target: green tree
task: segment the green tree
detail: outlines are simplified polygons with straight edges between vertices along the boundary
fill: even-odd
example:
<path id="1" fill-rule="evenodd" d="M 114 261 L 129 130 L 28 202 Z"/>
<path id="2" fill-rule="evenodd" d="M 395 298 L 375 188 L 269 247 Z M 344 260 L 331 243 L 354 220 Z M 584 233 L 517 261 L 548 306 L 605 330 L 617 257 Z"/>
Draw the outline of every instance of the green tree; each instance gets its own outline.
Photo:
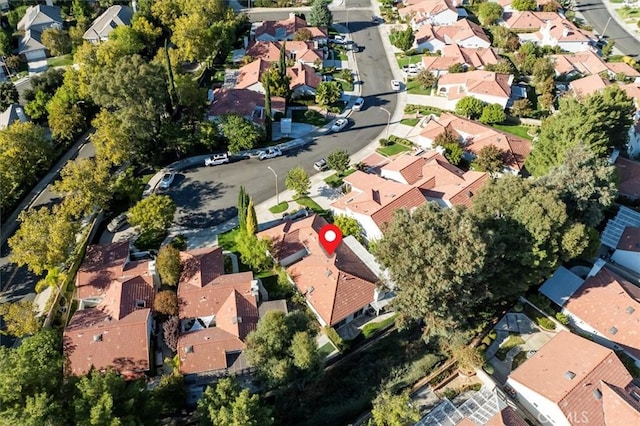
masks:
<path id="1" fill-rule="evenodd" d="M 327 157 L 327 164 L 331 169 L 335 170 L 339 173 L 344 173 L 349 168 L 350 160 L 351 162 L 348 152 L 345 150 L 337 150 L 330 153 Z"/>
<path id="2" fill-rule="evenodd" d="M 170 316 L 174 316 L 178 315 L 179 311 L 179 304 L 178 297 L 175 292 L 169 290 L 165 290 L 157 293 L 154 299 L 153 308 L 155 312 L 166 315 Z"/>
<path id="3" fill-rule="evenodd" d="M 68 162 L 61 171 L 61 179 L 53 183 L 52 192 L 64 197 L 67 211 L 73 218 L 81 218 L 85 215 L 92 213 L 97 208 L 105 208 L 111 197 L 111 188 L 109 164 L 103 161 L 98 161 L 92 158 L 85 158 Z"/>
<path id="4" fill-rule="evenodd" d="M 411 49 L 413 45 L 415 38 L 412 27 L 408 25 L 404 30 L 392 29 L 389 38 L 392 45 L 405 52 Z"/>
<path id="5" fill-rule="evenodd" d="M 492 44 L 496 47 L 500 49 L 504 49 L 508 52 L 515 52 L 519 45 L 519 39 L 517 35 L 512 31 L 505 27 L 500 25 L 493 25 L 489 27 L 489 32 L 491 33 L 493 40 Z"/>
<path id="6" fill-rule="evenodd" d="M 502 106 L 499 104 L 489 104 L 484 106 L 479 121 L 486 124 L 491 124 L 500 123 L 505 121 L 507 117 Z"/>
<path id="7" fill-rule="evenodd" d="M 295 384 L 301 391 L 308 382 L 319 378 L 322 372 L 322 356 L 318 351 L 315 339 L 318 330 L 313 318 L 303 311 L 294 311 L 288 314 L 280 311 L 271 311 L 259 320 L 256 330 L 247 335 L 247 342 L 246 354 L 248 362 L 257 369 L 258 376 L 268 388 L 276 388 Z"/>
<path id="8" fill-rule="evenodd" d="M 491 144 L 484 147 L 479 151 L 477 156 L 473 161 L 473 168 L 478 171 L 487 172 L 491 174 L 496 174 L 501 172 L 504 167 L 504 157 L 505 153 L 493 144 Z"/>
<path id="9" fill-rule="evenodd" d="M 262 81 L 265 92 L 264 97 L 264 116 L 265 132 L 267 144 L 271 142 L 273 138 L 272 119 L 271 94 L 271 85 L 269 80 L 270 76 L 270 73 L 265 73 Z"/>
<path id="10" fill-rule="evenodd" d="M 299 28 L 294 34 L 293 40 L 296 41 L 312 41 L 313 37 L 313 35 L 309 29 L 305 28 Z"/>
<path id="11" fill-rule="evenodd" d="M 455 110 L 456 114 L 464 116 L 468 118 L 475 119 L 479 118 L 483 112 L 484 106 L 484 102 L 472 96 L 465 96 L 456 103 Z"/>
<path id="12" fill-rule="evenodd" d="M 89 6 L 87 2 L 83 0 L 73 0 L 71 7 L 71 12 L 74 18 L 78 21 L 86 21 L 90 20 L 91 16 L 91 11 Z"/>
<path id="13" fill-rule="evenodd" d="M 562 199 L 567 206 L 569 216 L 589 227 L 595 227 L 600 224 L 606 211 L 614 202 L 617 196 L 616 172 L 615 168 L 607 159 L 598 157 L 587 147 L 582 144 L 569 149 L 562 164 L 550 170 L 548 174 L 541 179 L 543 184 L 560 192 Z"/>
<path id="14" fill-rule="evenodd" d="M 420 84 L 421 88 L 425 89 L 434 88 L 437 84 L 437 77 L 429 70 L 424 69 L 420 71 L 414 80 Z"/>
<path id="15" fill-rule="evenodd" d="M 239 228 L 242 230 L 246 229 L 246 223 L 248 211 L 248 207 L 250 198 L 242 185 L 239 190 L 238 199 L 238 216 Z"/>
<path id="16" fill-rule="evenodd" d="M 329 2 L 325 0 L 313 0 L 312 7 L 307 18 L 308 23 L 310 26 L 321 27 L 330 27 L 333 22 L 333 17 L 331 12 L 328 6 Z"/>
<path id="17" fill-rule="evenodd" d="M 513 8 L 518 11 L 534 11 L 537 7 L 537 5 L 536 0 L 513 0 L 512 4 L 512 8 Z"/>
<path id="18" fill-rule="evenodd" d="M 133 149 L 129 143 L 131 139 L 128 130 L 123 128 L 121 118 L 116 114 L 105 109 L 102 109 L 91 123 L 95 129 L 91 139 L 94 145 L 96 152 L 96 156 L 101 159 L 109 162 L 114 165 L 119 165 L 130 159 L 133 153 Z"/>
<path id="19" fill-rule="evenodd" d="M 319 104 L 325 106 L 331 105 L 339 100 L 341 96 L 341 90 L 339 85 L 334 81 L 329 82 L 321 82 L 318 86 L 316 90 L 315 101 Z"/>
<path id="20" fill-rule="evenodd" d="M 255 235 L 258 229 L 258 225 L 256 213 L 253 200 L 251 197 L 247 208 L 246 229 L 247 234 L 251 235 Z"/>
<path id="21" fill-rule="evenodd" d="M 254 235 L 247 234 L 246 230 L 242 230 L 238 234 L 236 238 L 237 249 L 240 255 L 241 261 L 256 271 L 263 271 L 272 266 L 273 261 L 269 254 L 271 251 L 271 244 L 269 240 L 258 238 Z"/>
<path id="22" fill-rule="evenodd" d="M 155 46 L 157 39 L 162 35 L 162 29 L 159 27 L 157 27 L 146 17 L 139 14 L 134 17 L 132 28 L 137 34 L 143 45 L 148 48 L 151 46 Z M 137 8 L 140 10 L 140 7 Z"/>
<path id="23" fill-rule="evenodd" d="M 267 81 L 270 86 L 270 95 L 285 98 L 286 100 L 290 99 L 292 91 L 291 90 L 291 77 L 287 75 L 281 76 L 279 71 L 279 67 L 275 66 L 267 70 L 263 73 L 263 78 Z"/>
<path id="24" fill-rule="evenodd" d="M 32 119 L 37 121 L 41 121 L 41 119 L 46 119 L 47 109 L 46 110 L 47 105 L 51 98 L 51 95 L 42 91 L 43 90 L 38 90 L 35 94 L 35 98 L 27 103 L 25 106 L 25 111 Z"/>
<path id="25" fill-rule="evenodd" d="M 295 192 L 295 196 L 299 197 L 303 196 L 309 192 L 310 188 L 310 179 L 306 171 L 300 166 L 298 166 L 288 171 L 285 180 L 285 184 L 287 188 Z"/>
<path id="26" fill-rule="evenodd" d="M 57 56 L 66 54 L 71 52 L 71 43 L 68 32 L 64 30 L 56 28 L 48 28 L 43 31 L 41 37 L 42 43 L 50 52 L 52 56 Z"/>
<path id="27" fill-rule="evenodd" d="M 161 247 L 158 253 L 156 261 L 156 267 L 161 280 L 165 284 L 171 286 L 176 286 L 180 278 L 183 268 L 181 261 L 179 250 L 171 245 L 167 245 Z"/>
<path id="28" fill-rule="evenodd" d="M 162 415 L 167 416 L 180 413 L 184 406 L 184 402 L 187 396 L 185 381 L 183 376 L 174 372 L 174 374 L 166 375 L 162 375 L 158 384 L 152 391 L 151 394 L 153 401 L 158 405 Z"/>
<path id="29" fill-rule="evenodd" d="M 229 152 L 234 153 L 244 150 L 252 149 L 258 146 L 260 142 L 264 139 L 263 131 L 247 119 L 235 114 L 229 114 L 221 117 L 219 121 L 222 132 L 228 141 L 228 148 Z"/>
<path id="30" fill-rule="evenodd" d="M 457 166 L 460 164 L 464 156 L 464 151 L 461 145 L 457 142 L 453 143 L 449 143 L 442 145 L 445 150 L 444 155 L 445 157 L 452 165 Z"/>
<path id="31" fill-rule="evenodd" d="M 503 8 L 497 3 L 490 2 L 486 2 L 479 5 L 477 16 L 483 26 L 494 25 L 498 20 L 502 18 L 503 12 Z"/>
<path id="32" fill-rule="evenodd" d="M 9 25 L 13 30 L 17 30 L 17 24 L 24 16 L 29 6 L 21 5 L 12 10 L 7 13 L 7 17 Z"/>
<path id="33" fill-rule="evenodd" d="M 371 413 L 374 425 L 379 426 L 405 426 L 414 424 L 421 419 L 419 408 L 413 404 L 411 399 L 409 389 L 399 394 L 393 394 L 389 389 L 383 389 L 376 397 L 373 401 L 373 407 Z"/>
<path id="34" fill-rule="evenodd" d="M 0 55 L 5 56 L 11 55 L 12 54 L 11 43 L 11 35 L 8 31 L 2 30 L 0 32 Z"/>
<path id="35" fill-rule="evenodd" d="M 84 111 L 79 104 L 85 101 L 80 101 L 77 97 L 73 88 L 70 88 L 66 83 L 59 88 L 51 99 L 46 105 L 48 124 L 55 139 L 59 140 L 68 141 L 72 140 L 87 127 L 87 119 Z"/>
<path id="36" fill-rule="evenodd" d="M 452 74 L 455 73 L 461 73 L 465 72 L 465 69 L 463 65 L 459 63 L 455 63 L 448 67 L 447 72 Z"/>
<path id="37" fill-rule="evenodd" d="M 516 117 L 526 117 L 530 116 L 532 112 L 532 108 L 531 103 L 528 99 L 520 99 L 513 102 L 511 109 L 511 114 Z"/>
<path id="38" fill-rule="evenodd" d="M 139 227 L 142 232 L 157 231 L 163 232 L 171 225 L 176 210 L 176 206 L 172 199 L 166 195 L 153 194 L 148 197 L 143 199 L 131 208 L 128 214 L 129 223 L 135 227 Z"/>
<path id="39" fill-rule="evenodd" d="M 46 206 L 39 209 L 24 210 L 19 216 L 20 226 L 16 232 L 9 240 L 9 246 L 11 250 L 11 260 L 21 266 L 25 265 L 37 275 L 60 265 L 64 263 L 75 246 L 76 236 L 78 229 L 78 223 L 71 220 L 64 211 L 63 206 L 59 205 L 50 210 Z M 47 238 L 43 238 L 46 234 Z"/>
<path id="40" fill-rule="evenodd" d="M 0 330 L 0 334 L 10 335 L 21 338 L 27 335 L 33 335 L 41 328 L 41 324 L 39 320 L 36 316 L 36 305 L 32 302 L 24 299 L 17 302 L 11 303 L 4 303 L 0 304 L 0 314 L 5 324 L 6 330 Z"/>
<path id="41" fill-rule="evenodd" d="M 0 82 L 0 110 L 3 111 L 7 109 L 11 104 L 17 104 L 19 101 L 19 94 L 14 84 L 9 81 L 4 82 Z"/>
<path id="42" fill-rule="evenodd" d="M 274 424 L 270 408 L 263 403 L 258 395 L 252 394 L 246 389 L 242 389 L 233 378 L 225 377 L 218 381 L 215 386 L 208 386 L 198 404 L 198 413 L 200 414 L 201 424 L 206 425 L 247 426 L 269 426 Z"/>
<path id="43" fill-rule="evenodd" d="M 443 146 L 454 144 L 459 145 L 459 140 L 457 135 L 451 130 L 447 128 L 436 136 L 434 139 L 434 146 L 440 146 L 445 147 Z"/>
<path id="44" fill-rule="evenodd" d="M 479 227 L 460 208 L 443 209 L 434 203 L 427 203 L 411 213 L 405 209 L 396 211 L 392 220 L 386 227 L 384 237 L 378 242 L 375 254 L 379 262 L 388 269 L 391 278 L 397 285 L 396 308 L 409 320 L 425 320 L 425 336 L 445 334 L 454 327 L 463 327 L 476 311 L 489 297 L 486 286 L 480 273 L 485 265 L 487 247 L 481 236 Z"/>
<path id="45" fill-rule="evenodd" d="M 362 243 L 363 241 L 363 229 L 359 222 L 355 219 L 345 215 L 336 215 L 334 218 L 334 224 L 339 228 L 345 238 L 347 236 L 352 236 Z"/>

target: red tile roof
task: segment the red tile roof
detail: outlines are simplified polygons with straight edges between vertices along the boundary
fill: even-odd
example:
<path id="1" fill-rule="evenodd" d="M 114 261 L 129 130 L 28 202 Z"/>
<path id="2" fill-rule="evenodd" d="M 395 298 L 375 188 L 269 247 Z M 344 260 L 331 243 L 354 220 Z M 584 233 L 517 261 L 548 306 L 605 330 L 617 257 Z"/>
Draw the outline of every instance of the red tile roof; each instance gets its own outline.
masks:
<path id="1" fill-rule="evenodd" d="M 640 162 L 630 160 L 619 156 L 615 164 L 619 176 L 618 189 L 620 194 L 635 199 L 640 197 Z"/>
<path id="2" fill-rule="evenodd" d="M 313 67 L 305 64 L 297 63 L 292 67 L 287 68 L 287 75 L 291 77 L 291 81 L 290 86 L 293 91 L 302 86 L 307 86 L 315 89 L 322 82 L 322 78 Z"/>
<path id="3" fill-rule="evenodd" d="M 640 252 L 640 228 L 636 227 L 626 227 L 623 232 L 619 242 L 616 249 L 629 251 Z"/>
<path id="4" fill-rule="evenodd" d="M 554 67 L 557 75 L 568 74 L 572 72 L 578 72 L 585 75 L 594 74 L 598 74 L 608 70 L 611 64 L 607 63 L 594 52 L 587 50 L 587 51 L 568 54 L 564 54 L 552 55 L 551 58 L 554 63 Z"/>
<path id="5" fill-rule="evenodd" d="M 194 374 L 225 369 L 231 367 L 228 361 L 228 355 L 245 349 L 245 343 L 236 336 L 217 327 L 211 327 L 209 328 L 188 332 L 180 336 L 178 342 L 177 351 L 180 358 L 180 372 L 183 374 Z"/>
<path id="6" fill-rule="evenodd" d="M 303 28 L 308 29 L 312 34 L 313 38 L 327 38 L 328 34 L 326 28 L 308 27 L 306 21 L 302 18 L 298 17 L 293 14 L 290 14 L 289 18 L 279 21 L 265 21 L 255 30 L 255 37 L 258 38 L 264 35 L 269 35 L 275 39 L 282 40 L 292 37 L 295 32 Z"/>
<path id="7" fill-rule="evenodd" d="M 442 50 L 442 56 L 423 56 L 422 61 L 424 68 L 430 70 L 448 70 L 449 67 L 455 64 L 464 64 L 477 68 L 481 68 L 491 64 L 497 64 L 499 61 L 499 57 L 495 49 L 491 48 L 465 48 L 454 44 L 452 45 L 446 45 Z"/>
<path id="8" fill-rule="evenodd" d="M 587 279 L 583 284 L 569 299 L 563 307 L 596 330 L 607 339 L 618 345 L 640 360 L 640 288 L 615 274 L 606 268 L 602 268 L 597 274 Z"/>
<path id="9" fill-rule="evenodd" d="M 521 12 L 515 11 L 504 13 L 503 17 L 505 26 L 510 29 L 524 31 L 528 30 L 532 32 L 540 29 L 546 21 L 550 21 L 561 18 L 559 14 L 555 12 L 548 12 L 526 11 Z"/>
<path id="10" fill-rule="evenodd" d="M 462 73 L 449 73 L 441 77 L 438 81 L 438 88 L 445 86 L 458 86 L 465 89 L 459 90 L 452 88 L 447 92 L 448 99 L 458 99 L 466 96 L 475 95 L 486 95 L 501 98 L 511 98 L 511 84 L 513 79 L 513 75 L 481 70 L 475 70 Z"/>
<path id="11" fill-rule="evenodd" d="M 415 1 L 411 0 L 410 4 L 405 0 L 403 3 L 404 7 L 398 9 L 399 15 L 404 18 L 411 17 L 412 20 L 416 22 L 421 22 L 429 18 L 436 16 L 441 13 L 448 11 L 459 13 L 453 3 L 449 0 L 425 0 Z"/>
<path id="12" fill-rule="evenodd" d="M 283 45 L 284 45 L 289 58 L 294 57 L 296 61 L 301 61 L 309 63 L 313 63 L 317 60 L 322 60 L 324 57 L 322 50 L 314 48 L 314 42 L 298 41 L 276 42 L 266 41 L 254 41 L 249 44 L 244 55 L 257 59 L 262 59 L 271 62 L 279 62 L 280 52 Z"/>
<path id="13" fill-rule="evenodd" d="M 78 271 L 76 278 L 76 284 L 79 299 L 101 296 L 107 288 L 113 279 L 122 275 L 123 270 L 129 261 L 129 241 L 104 245 L 94 245 L 88 246 L 84 259 Z"/>
<path id="14" fill-rule="evenodd" d="M 536 38 L 541 41 L 545 40 L 544 34 L 548 32 L 551 38 L 561 43 L 574 42 L 584 43 L 593 39 L 594 37 L 592 33 L 578 28 L 574 23 L 558 15 L 555 19 L 545 21 L 545 24 L 535 34 Z"/>
<path id="15" fill-rule="evenodd" d="M 214 91 L 214 99 L 209 108 L 209 116 L 215 117 L 227 114 L 236 114 L 245 117 L 253 117 L 258 108 L 264 108 L 264 94 L 262 93 L 247 89 L 223 89 L 221 88 Z M 271 101 L 271 105 L 272 111 L 285 112 L 285 98 L 277 97 L 272 96 Z"/>
<path id="16" fill-rule="evenodd" d="M 429 24 L 425 24 L 419 28 L 415 35 L 415 39 L 416 43 L 420 44 L 431 39 L 436 39 L 447 45 L 454 44 L 459 44 L 475 36 L 476 37 L 490 45 L 490 40 L 480 26 L 467 19 L 461 19 L 450 25 L 436 26 Z"/>
<path id="17" fill-rule="evenodd" d="M 318 240 L 318 230 L 327 223 L 321 216 L 313 215 L 295 222 L 286 222 L 273 228 L 260 232 L 258 237 L 271 239 L 278 245 L 284 245 L 293 243 L 285 236 L 290 233 L 296 231 L 297 239 L 296 246 L 305 246 L 309 254 L 301 260 L 287 268 L 288 273 L 300 291 L 326 324 L 334 325 L 347 317 L 351 314 L 369 305 L 374 299 L 374 292 L 378 278 L 357 256 L 346 244 L 341 244 L 333 255 L 328 257 Z"/>
<path id="18" fill-rule="evenodd" d="M 604 89 L 610 85 L 609 81 L 604 79 L 598 74 L 594 74 L 592 75 L 575 80 L 571 81 L 569 85 L 574 92 L 577 97 L 583 97 L 587 96 Z"/>
<path id="19" fill-rule="evenodd" d="M 509 375 L 511 379 L 523 385 L 546 398 L 557 405 L 568 418 L 576 413 L 585 413 L 591 424 L 613 426 L 631 424 L 637 424 L 640 405 L 628 395 L 631 390 L 639 391 L 632 383 L 632 377 L 613 351 L 588 340 L 565 331 L 561 331 L 546 344 L 534 355 Z M 610 408 L 618 406 L 622 409 L 616 412 Z M 627 423 L 623 419 L 636 419 L 631 423 Z"/>

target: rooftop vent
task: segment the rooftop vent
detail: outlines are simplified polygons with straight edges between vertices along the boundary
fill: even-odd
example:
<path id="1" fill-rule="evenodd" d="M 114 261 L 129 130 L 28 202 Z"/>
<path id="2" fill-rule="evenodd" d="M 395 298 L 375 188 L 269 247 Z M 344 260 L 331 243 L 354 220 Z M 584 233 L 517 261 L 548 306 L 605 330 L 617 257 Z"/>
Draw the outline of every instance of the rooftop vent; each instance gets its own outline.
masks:
<path id="1" fill-rule="evenodd" d="M 626 308 L 626 313 L 629 314 L 633 314 L 635 311 L 636 310 L 632 307 L 630 306 Z"/>
<path id="2" fill-rule="evenodd" d="M 570 380 L 573 380 L 575 378 L 576 374 L 574 372 L 570 371 L 566 371 L 564 374 L 564 377 Z"/>
<path id="3" fill-rule="evenodd" d="M 599 400 L 602 399 L 602 394 L 600 390 L 596 388 L 596 389 L 593 390 L 593 394 L 595 398 Z"/>
<path id="4" fill-rule="evenodd" d="M 332 271 L 330 269 L 326 269 L 325 274 L 326 277 L 330 277 L 332 275 Z"/>
<path id="5" fill-rule="evenodd" d="M 616 327 L 611 327 L 609 330 L 609 332 L 613 335 L 617 334 L 618 330 Z"/>
<path id="6" fill-rule="evenodd" d="M 146 301 L 142 300 L 136 300 L 136 308 L 145 308 L 146 306 Z"/>
<path id="7" fill-rule="evenodd" d="M 187 353 L 193 353 L 194 349 L 193 346 L 188 346 L 184 348 L 184 352 Z"/>
<path id="8" fill-rule="evenodd" d="M 93 341 L 96 342 L 100 342 L 104 339 L 103 338 L 102 334 L 97 334 L 99 335 L 94 335 L 93 337 Z"/>
<path id="9" fill-rule="evenodd" d="M 308 288 L 307 293 L 311 294 L 314 290 L 314 287 L 312 286 Z"/>

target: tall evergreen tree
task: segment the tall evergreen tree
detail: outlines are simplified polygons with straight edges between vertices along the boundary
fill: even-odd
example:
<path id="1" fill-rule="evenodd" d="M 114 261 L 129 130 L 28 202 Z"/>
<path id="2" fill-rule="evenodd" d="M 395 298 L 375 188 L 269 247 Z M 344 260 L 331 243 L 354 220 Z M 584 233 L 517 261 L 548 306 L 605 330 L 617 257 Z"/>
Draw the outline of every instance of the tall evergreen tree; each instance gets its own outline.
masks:
<path id="1" fill-rule="evenodd" d="M 250 198 L 247 209 L 246 222 L 246 230 L 248 235 L 253 235 L 257 232 L 258 226 L 256 213 L 254 203 L 252 198 Z"/>
<path id="2" fill-rule="evenodd" d="M 280 80 L 284 79 L 286 75 L 286 40 L 282 45 L 280 51 L 279 61 L 278 64 L 278 68 Z"/>
<path id="3" fill-rule="evenodd" d="M 168 41 L 169 40 L 165 39 L 164 50 L 166 71 L 169 85 L 169 94 L 172 107 L 174 108 L 178 105 L 175 98 L 176 90 L 172 68 L 168 49 Z"/>
<path id="4" fill-rule="evenodd" d="M 267 142 L 271 142 L 273 137 L 272 132 L 272 118 L 271 95 L 271 89 L 270 74 L 265 72 L 263 80 L 263 85 L 265 92 L 264 96 L 265 98 L 264 112 L 265 118 L 265 130 L 266 138 Z"/>
<path id="5" fill-rule="evenodd" d="M 331 12 L 328 7 L 330 1 L 324 0 L 314 0 L 311 10 L 308 16 L 308 21 L 309 25 L 319 27 L 327 27 L 331 26 L 333 21 L 333 17 Z"/>
<path id="6" fill-rule="evenodd" d="M 245 190 L 243 186 L 241 186 L 239 191 L 238 200 L 238 223 L 241 230 L 245 230 L 246 228 L 247 210 L 249 202 L 249 197 Z"/>

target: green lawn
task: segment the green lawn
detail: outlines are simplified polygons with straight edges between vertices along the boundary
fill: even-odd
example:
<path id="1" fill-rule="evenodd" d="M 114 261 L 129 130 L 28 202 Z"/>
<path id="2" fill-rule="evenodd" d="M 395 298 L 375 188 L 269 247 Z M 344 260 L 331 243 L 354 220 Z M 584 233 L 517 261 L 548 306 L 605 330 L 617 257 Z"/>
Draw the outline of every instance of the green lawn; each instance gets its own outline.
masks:
<path id="1" fill-rule="evenodd" d="M 284 201 L 279 204 L 273 206 L 269 208 L 269 211 L 274 214 L 276 214 L 284 212 L 289 208 L 288 202 Z"/>
<path id="2" fill-rule="evenodd" d="M 310 124 L 314 126 L 322 126 L 326 124 L 326 120 L 324 116 L 320 113 L 315 110 L 310 109 L 308 110 L 292 110 L 292 118 L 294 122 L 300 122 Z"/>
<path id="3" fill-rule="evenodd" d="M 237 236 L 239 232 L 239 228 L 235 228 L 227 232 L 218 235 L 218 245 L 224 249 L 233 252 L 237 252 L 236 240 L 236 236 Z"/>
<path id="4" fill-rule="evenodd" d="M 312 210 L 317 213 L 324 213 L 325 211 L 321 206 L 316 203 L 313 199 L 308 196 L 304 196 L 298 198 L 293 201 L 295 201 L 300 205 L 304 207 L 306 207 Z"/>
<path id="5" fill-rule="evenodd" d="M 411 94 L 424 95 L 431 95 L 432 91 L 432 89 L 430 88 L 426 89 L 421 86 L 414 78 L 413 80 L 409 80 L 406 84 L 407 93 Z"/>
<path id="6" fill-rule="evenodd" d="M 48 58 L 47 61 L 48 66 L 52 67 L 73 65 L 73 56 L 70 54 L 66 54 L 68 55 L 64 55 L 56 57 Z"/>
<path id="7" fill-rule="evenodd" d="M 398 314 L 395 314 L 390 317 L 382 321 L 370 323 L 365 325 L 362 330 L 363 336 L 367 338 L 371 337 L 376 331 L 386 327 L 394 322 Z"/>
<path id="8" fill-rule="evenodd" d="M 319 349 L 318 347 L 318 351 L 323 357 L 327 357 L 330 354 L 335 350 L 335 348 L 331 342 L 328 342 L 322 346 Z"/>
<path id="9" fill-rule="evenodd" d="M 326 183 L 333 188 L 335 188 L 340 187 L 343 183 L 343 178 L 348 176 L 355 172 L 357 170 L 353 168 L 351 168 L 342 173 L 336 173 L 324 179 L 325 183 Z"/>
<path id="10" fill-rule="evenodd" d="M 410 56 L 407 56 L 401 53 L 396 54 L 396 56 L 399 67 L 401 68 L 407 65 L 412 64 L 420 63 L 422 59 L 421 59 L 423 55 L 422 54 L 418 54 Z"/>
<path id="11" fill-rule="evenodd" d="M 531 128 L 523 125 L 515 125 L 499 124 L 495 124 L 491 126 L 505 132 L 530 140 L 534 139 L 527 133 Z"/>
<path id="12" fill-rule="evenodd" d="M 336 79 L 336 80 L 340 85 L 343 91 L 348 92 L 353 91 L 354 89 L 354 84 L 345 80 L 340 79 Z"/>
<path id="13" fill-rule="evenodd" d="M 435 115 L 439 116 L 443 111 L 437 108 L 423 105 L 406 104 L 404 111 L 405 114 L 414 114 L 418 112 L 423 115 L 435 114 Z"/>
<path id="14" fill-rule="evenodd" d="M 524 339 L 519 335 L 510 335 L 502 344 L 496 353 L 496 357 L 501 360 L 504 361 L 508 352 L 515 347 L 521 345 L 525 343 Z"/>
<path id="15" fill-rule="evenodd" d="M 414 126 L 418 124 L 420 120 L 419 118 L 407 118 L 400 121 L 401 124 L 413 127 Z"/>
<path id="16" fill-rule="evenodd" d="M 616 9 L 616 11 L 620 16 L 621 18 L 626 19 L 635 19 L 640 18 L 640 8 L 628 8 L 622 7 L 624 8 L 620 8 Z"/>
<path id="17" fill-rule="evenodd" d="M 412 149 L 404 145 L 396 143 L 394 143 L 390 145 L 385 147 L 381 147 L 375 150 L 382 155 L 389 157 L 403 152 L 409 151 Z"/>

